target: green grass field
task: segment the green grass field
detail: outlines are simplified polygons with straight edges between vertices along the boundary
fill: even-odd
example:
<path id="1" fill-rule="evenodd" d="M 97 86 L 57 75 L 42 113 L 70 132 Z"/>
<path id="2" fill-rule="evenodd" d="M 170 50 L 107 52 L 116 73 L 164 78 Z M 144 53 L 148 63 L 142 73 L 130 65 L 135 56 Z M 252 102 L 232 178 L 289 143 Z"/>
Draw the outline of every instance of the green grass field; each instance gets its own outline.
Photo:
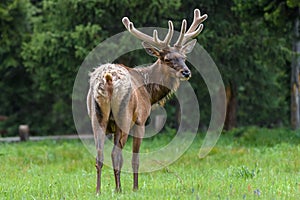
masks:
<path id="1" fill-rule="evenodd" d="M 94 165 L 94 157 L 86 149 L 80 141 L 46 141 L 8 144 L 4 143 L 0 144 L 0 199 L 137 199 L 272 199 L 300 199 L 300 137 L 294 132 L 282 129 L 272 130 L 251 127 L 249 128 L 239 129 L 223 134 L 217 144 L 207 157 L 199 160 L 198 153 L 203 139 L 202 135 L 197 136 L 192 145 L 182 157 L 171 165 L 159 171 L 141 174 L 139 179 L 140 189 L 136 192 L 132 192 L 132 174 L 123 172 L 121 177 L 122 185 L 122 193 L 114 193 L 114 181 L 112 169 L 104 165 L 102 179 L 102 193 L 98 198 L 95 194 L 96 172 Z M 156 148 L 168 142 L 170 135 L 156 135 L 154 139 L 145 140 L 142 145 L 142 149 Z M 233 136 L 238 134 L 240 137 Z"/>

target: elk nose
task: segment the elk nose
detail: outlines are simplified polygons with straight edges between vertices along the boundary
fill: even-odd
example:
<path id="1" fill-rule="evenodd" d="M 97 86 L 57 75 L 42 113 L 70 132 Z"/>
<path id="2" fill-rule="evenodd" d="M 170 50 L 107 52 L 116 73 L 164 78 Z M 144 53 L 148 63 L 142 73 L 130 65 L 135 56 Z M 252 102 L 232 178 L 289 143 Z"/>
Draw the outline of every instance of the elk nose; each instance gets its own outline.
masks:
<path id="1" fill-rule="evenodd" d="M 184 70 L 183 72 L 182 70 L 182 74 L 185 78 L 189 78 L 191 74 L 189 70 Z"/>

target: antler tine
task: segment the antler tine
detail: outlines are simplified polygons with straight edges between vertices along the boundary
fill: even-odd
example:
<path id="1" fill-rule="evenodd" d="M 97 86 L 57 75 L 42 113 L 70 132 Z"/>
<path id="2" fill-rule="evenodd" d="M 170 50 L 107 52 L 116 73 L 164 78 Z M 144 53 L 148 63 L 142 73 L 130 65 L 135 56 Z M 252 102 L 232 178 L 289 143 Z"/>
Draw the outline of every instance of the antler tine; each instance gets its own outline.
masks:
<path id="1" fill-rule="evenodd" d="M 129 28 L 129 26 L 130 20 L 127 18 L 129 17 L 124 17 L 122 18 L 122 22 L 128 31 Z"/>
<path id="2" fill-rule="evenodd" d="M 152 37 L 149 36 L 143 33 L 136 29 L 131 21 L 126 17 L 125 16 L 122 20 L 123 23 L 127 30 L 134 36 L 139 39 L 155 46 L 159 46 L 158 43 L 155 42 Z"/>
<path id="3" fill-rule="evenodd" d="M 125 16 L 122 20 L 123 23 L 127 30 L 133 35 L 139 39 L 148 43 L 161 49 L 165 48 L 165 47 L 169 46 L 170 41 L 173 35 L 174 30 L 173 25 L 173 24 L 170 20 L 169 23 L 169 30 L 164 40 L 162 41 L 158 39 L 158 35 L 157 30 L 154 30 L 153 33 L 153 37 L 151 37 L 148 35 L 143 33 L 136 29 L 131 21 L 126 17 Z"/>
<path id="4" fill-rule="evenodd" d="M 182 24 L 180 34 L 177 41 L 174 45 L 176 47 L 181 47 L 182 45 L 182 41 L 183 41 L 186 30 L 187 23 L 185 19 L 182 21 Z"/>
<path id="5" fill-rule="evenodd" d="M 174 29 L 172 21 L 168 21 L 168 23 L 169 27 L 168 32 L 164 40 L 162 41 L 158 38 L 158 34 L 157 30 L 154 30 L 153 33 L 153 37 L 154 41 L 158 43 L 162 46 L 164 47 L 168 47 L 169 45 L 174 32 Z"/>
<path id="6" fill-rule="evenodd" d="M 205 13 L 202 17 L 199 9 L 195 9 L 194 12 L 194 17 L 193 22 L 187 32 L 186 29 L 186 20 L 183 20 L 181 29 L 179 37 L 177 41 L 174 45 L 176 47 L 181 47 L 189 40 L 195 37 L 201 32 L 203 28 L 203 24 L 200 24 L 208 18 L 208 15 L 206 14 Z"/>
<path id="7" fill-rule="evenodd" d="M 190 27 L 186 33 L 187 34 L 191 33 L 191 32 L 195 31 L 195 30 L 198 26 L 200 24 L 208 18 L 208 15 L 206 14 L 205 13 L 202 17 L 199 9 L 195 9 L 194 12 L 194 17 L 192 25 Z"/>
<path id="8" fill-rule="evenodd" d="M 184 37 L 183 44 L 187 42 L 188 40 L 193 38 L 197 36 L 203 29 L 203 24 L 200 24 L 208 18 L 208 16 L 209 15 L 205 14 L 201 16 L 200 10 L 199 9 L 195 9 L 194 12 L 194 16 L 193 21 L 190 27 L 187 32 L 186 32 Z"/>
<path id="9" fill-rule="evenodd" d="M 169 20 L 168 22 L 169 28 L 168 32 L 164 40 L 164 42 L 166 45 L 170 45 L 169 44 L 173 36 L 174 30 L 174 29 L 172 21 Z"/>

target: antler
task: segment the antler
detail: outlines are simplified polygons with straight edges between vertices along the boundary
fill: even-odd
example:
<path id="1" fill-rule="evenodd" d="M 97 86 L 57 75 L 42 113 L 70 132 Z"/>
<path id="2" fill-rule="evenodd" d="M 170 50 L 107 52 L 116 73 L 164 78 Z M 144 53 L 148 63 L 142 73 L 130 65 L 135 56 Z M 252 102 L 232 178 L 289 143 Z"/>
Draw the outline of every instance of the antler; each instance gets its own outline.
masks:
<path id="1" fill-rule="evenodd" d="M 148 35 L 143 33 L 136 29 L 131 21 L 126 17 L 125 16 L 122 20 L 123 23 L 127 30 L 133 35 L 139 39 L 155 46 L 161 49 L 168 47 L 170 42 L 173 35 L 174 30 L 172 21 L 169 21 L 168 23 L 169 29 L 167 34 L 164 40 L 162 41 L 158 38 L 158 34 L 157 30 L 154 30 L 153 33 L 153 37 L 151 37 Z"/>
<path id="2" fill-rule="evenodd" d="M 203 28 L 203 24 L 200 24 L 208 18 L 208 16 L 209 15 L 205 14 L 201 16 L 200 10 L 199 9 L 195 9 L 194 12 L 194 17 L 193 22 L 187 32 L 186 29 L 187 23 L 185 19 L 183 20 L 181 28 L 180 34 L 177 41 L 174 45 L 176 47 L 182 47 L 186 42 L 195 37 L 201 32 Z"/>
<path id="3" fill-rule="evenodd" d="M 161 49 L 163 49 L 170 46 L 170 42 L 172 38 L 174 31 L 172 20 L 168 22 L 169 28 L 168 32 L 164 40 L 162 41 L 158 38 L 158 34 L 157 30 L 153 30 L 153 37 L 143 33 L 135 28 L 133 24 L 128 18 L 129 17 L 123 17 L 122 21 L 127 30 L 133 35 L 139 39 L 157 47 Z M 201 32 L 203 28 L 203 24 L 200 24 L 207 19 L 208 15 L 206 14 L 205 14 L 201 16 L 200 10 L 195 8 L 194 13 L 194 17 L 193 22 L 188 31 L 186 31 L 187 23 L 185 19 L 183 20 L 181 28 L 180 34 L 177 41 L 174 45 L 176 47 L 181 47 L 187 42 L 191 39 L 195 37 Z"/>

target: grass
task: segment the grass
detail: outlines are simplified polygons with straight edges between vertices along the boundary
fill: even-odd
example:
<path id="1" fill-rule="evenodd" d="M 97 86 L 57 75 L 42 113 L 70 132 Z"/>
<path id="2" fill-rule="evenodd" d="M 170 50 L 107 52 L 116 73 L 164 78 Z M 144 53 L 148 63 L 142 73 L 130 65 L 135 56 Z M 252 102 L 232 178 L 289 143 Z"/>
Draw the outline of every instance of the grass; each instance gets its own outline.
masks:
<path id="1" fill-rule="evenodd" d="M 94 157 L 88 152 L 80 141 L 46 141 L 8 144 L 4 143 L 0 144 L 0 199 L 277 199 L 300 199 L 300 139 L 295 132 L 282 129 L 273 130 L 251 127 L 249 128 L 237 129 L 222 135 L 220 139 L 208 156 L 203 159 L 198 159 L 198 153 L 203 139 L 201 135 L 197 136 L 192 145 L 184 155 L 171 165 L 159 171 L 141 174 L 139 178 L 140 188 L 137 192 L 132 192 L 132 175 L 128 173 L 122 173 L 121 180 L 123 189 L 121 193 L 114 193 L 114 182 L 112 169 L 104 165 L 102 179 L 102 193 L 98 198 L 95 194 L 95 176 Z M 143 150 L 160 147 L 171 139 L 170 134 L 156 135 L 154 139 L 146 139 L 142 145 Z"/>

